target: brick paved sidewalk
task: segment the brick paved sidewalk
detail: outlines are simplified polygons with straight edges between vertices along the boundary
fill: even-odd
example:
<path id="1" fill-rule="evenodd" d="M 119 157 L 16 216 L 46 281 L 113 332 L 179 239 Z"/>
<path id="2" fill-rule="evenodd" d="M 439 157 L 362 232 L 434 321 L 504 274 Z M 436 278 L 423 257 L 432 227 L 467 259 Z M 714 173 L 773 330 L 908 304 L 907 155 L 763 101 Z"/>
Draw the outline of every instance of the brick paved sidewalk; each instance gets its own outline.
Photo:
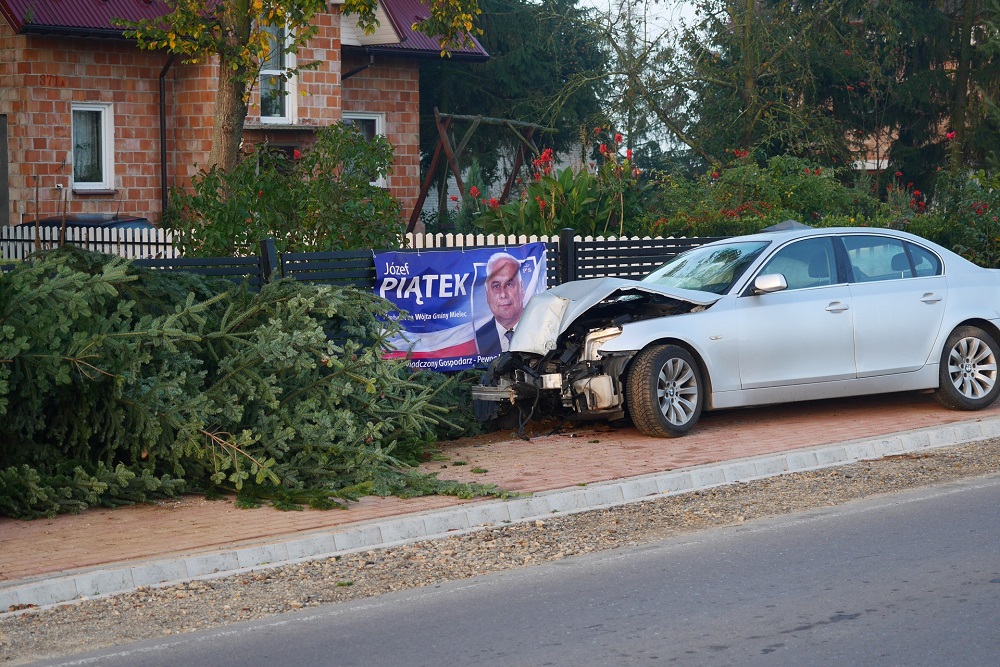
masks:
<path id="1" fill-rule="evenodd" d="M 946 411 L 927 394 L 899 394 L 885 396 L 815 402 L 705 414 L 692 434 L 679 439 L 656 439 L 643 436 L 633 429 L 611 429 L 591 424 L 564 434 L 483 444 L 443 443 L 442 453 L 446 460 L 424 464 L 424 471 L 438 473 L 441 478 L 490 483 L 512 491 L 533 492 L 559 489 L 771 453 L 875 437 L 903 431 L 1000 416 L 1000 402 L 984 412 Z M 283 512 L 268 508 L 239 510 L 228 500 L 208 501 L 198 496 L 149 505 L 102 510 L 25 522 L 0 517 L 0 587 L 78 569 L 125 564 L 149 559 L 203 553 L 289 539 L 373 520 L 431 511 L 475 502 L 446 497 L 408 498 L 364 498 L 347 510 Z"/>

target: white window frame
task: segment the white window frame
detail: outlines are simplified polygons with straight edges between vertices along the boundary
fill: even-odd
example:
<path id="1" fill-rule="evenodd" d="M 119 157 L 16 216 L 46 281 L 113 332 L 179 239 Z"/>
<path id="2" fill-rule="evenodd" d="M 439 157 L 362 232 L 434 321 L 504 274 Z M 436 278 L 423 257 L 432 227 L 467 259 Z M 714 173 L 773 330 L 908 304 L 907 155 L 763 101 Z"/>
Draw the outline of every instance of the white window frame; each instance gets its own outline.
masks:
<path id="1" fill-rule="evenodd" d="M 71 132 L 71 162 L 74 166 L 72 188 L 78 191 L 113 191 L 115 176 L 114 149 L 114 114 L 113 103 L 72 103 L 71 108 L 70 128 Z M 73 114 L 78 111 L 100 112 L 100 144 L 100 160 L 102 175 L 102 181 L 79 181 L 75 180 L 76 146 L 76 140 L 73 130 L 74 125 Z"/>
<path id="2" fill-rule="evenodd" d="M 264 77 L 275 77 L 280 81 L 287 74 L 287 70 L 296 68 L 296 55 L 288 50 L 292 43 L 291 35 L 284 28 L 285 32 L 284 61 L 285 68 L 281 70 L 272 70 L 264 69 L 264 62 L 262 64 L 258 80 L 258 98 L 260 102 L 260 123 L 265 124 L 294 124 L 297 118 L 297 75 L 289 75 L 282 83 L 282 87 L 285 93 L 284 98 L 284 116 L 265 116 L 263 98 L 264 89 L 263 82 Z M 263 30 L 272 34 L 277 28 L 273 26 L 267 26 Z"/>
<path id="3" fill-rule="evenodd" d="M 375 120 L 375 135 L 378 136 L 386 137 L 386 132 L 385 128 L 386 122 L 384 113 L 344 111 L 342 114 L 342 122 L 347 125 L 352 121 Z M 384 176 L 370 182 L 372 185 L 383 188 L 388 187 Z"/>

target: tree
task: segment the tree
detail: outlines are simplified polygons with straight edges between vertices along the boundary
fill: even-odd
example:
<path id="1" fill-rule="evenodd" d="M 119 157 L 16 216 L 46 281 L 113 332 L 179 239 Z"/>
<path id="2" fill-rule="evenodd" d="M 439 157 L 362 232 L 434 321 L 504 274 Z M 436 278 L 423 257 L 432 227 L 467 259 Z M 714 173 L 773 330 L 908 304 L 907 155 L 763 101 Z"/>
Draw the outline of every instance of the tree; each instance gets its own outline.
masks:
<path id="1" fill-rule="evenodd" d="M 239 161 L 239 146 L 250 97 L 263 63 L 275 47 L 269 28 L 290 36 L 284 50 L 293 53 L 306 44 L 317 30 L 311 23 L 316 14 L 327 11 L 327 0 L 162 0 L 172 10 L 157 20 L 117 21 L 118 26 L 126 29 L 126 35 L 137 39 L 140 47 L 146 49 L 164 49 L 183 58 L 188 63 L 204 62 L 214 56 L 218 57 L 219 69 L 212 142 L 209 163 L 229 172 Z M 443 56 L 449 45 L 465 45 L 474 29 L 472 21 L 479 12 L 477 0 L 431 0 L 431 15 L 419 28 L 439 37 Z M 371 33 L 378 24 L 375 16 L 376 0 L 344 0 L 344 14 L 356 14 L 363 29 Z M 308 63 L 286 70 L 283 76 L 292 77 L 297 70 L 314 67 L 320 63 Z"/>
<path id="2" fill-rule="evenodd" d="M 668 146 L 683 146 L 705 164 L 719 166 L 733 159 L 733 150 L 749 151 L 759 159 L 785 153 L 844 163 L 852 157 L 851 128 L 838 111 L 834 93 L 849 84 L 836 76 L 838 67 L 865 68 L 874 55 L 857 47 L 861 40 L 853 26 L 857 13 L 888 12 L 877 3 L 843 0 L 787 3 L 774 0 L 698 0 L 685 20 L 665 21 L 663 7 L 652 9 L 642 0 L 618 0 L 602 13 L 602 44 L 608 54 L 607 87 L 618 94 L 609 102 L 626 134 L 654 139 Z"/>
<path id="3" fill-rule="evenodd" d="M 1000 121 L 997 104 L 1000 99 L 1000 67 L 998 35 L 1000 4 L 993 0 L 963 0 L 952 2 L 937 0 L 892 3 L 898 18 L 894 27 L 904 38 L 899 53 L 897 92 L 885 123 L 897 136 L 891 151 L 892 163 L 921 189 L 930 190 L 940 166 L 949 165 L 952 172 L 981 168 L 989 163 Z"/>
<path id="4" fill-rule="evenodd" d="M 597 85 L 582 86 L 567 95 L 562 94 L 566 82 L 584 72 L 601 71 L 602 59 L 595 34 L 577 0 L 551 0 L 541 3 L 524 0 L 483 0 L 483 36 L 479 39 L 491 58 L 483 63 L 459 62 L 446 59 L 422 62 L 420 77 L 421 116 L 423 120 L 421 136 L 423 154 L 429 158 L 439 137 L 432 112 L 436 108 L 444 113 L 499 118 L 537 124 L 553 130 L 544 134 L 544 142 L 560 150 L 578 142 L 580 127 L 592 127 L 603 119 Z M 463 166 L 475 159 L 487 183 L 501 179 L 501 161 L 520 146 L 520 142 L 507 127 L 483 125 L 478 127 L 465 148 Z M 442 168 L 440 185 L 444 184 L 448 172 Z"/>

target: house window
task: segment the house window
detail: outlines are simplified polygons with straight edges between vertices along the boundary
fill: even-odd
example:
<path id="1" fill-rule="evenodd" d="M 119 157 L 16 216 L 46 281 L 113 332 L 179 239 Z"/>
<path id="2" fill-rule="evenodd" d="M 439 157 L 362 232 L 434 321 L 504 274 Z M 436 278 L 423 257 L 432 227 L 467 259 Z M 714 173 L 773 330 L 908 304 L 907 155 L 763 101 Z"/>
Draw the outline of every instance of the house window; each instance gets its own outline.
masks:
<path id="1" fill-rule="evenodd" d="M 262 65 L 260 76 L 260 115 L 262 123 L 280 123 L 289 124 L 294 123 L 296 117 L 295 78 L 289 74 L 289 70 L 295 68 L 295 55 L 287 50 L 290 41 L 286 29 L 274 26 L 265 26 L 263 32 L 267 38 L 270 50 Z"/>
<path id="2" fill-rule="evenodd" d="M 367 140 L 371 140 L 378 136 L 385 136 L 385 119 L 384 114 L 372 113 L 350 112 L 344 112 L 342 118 L 343 125 L 352 125 L 359 130 Z M 371 184 L 380 187 L 386 187 L 386 183 L 384 178 L 379 178 L 370 182 Z"/>
<path id="3" fill-rule="evenodd" d="M 112 190 L 114 186 L 114 130 L 112 105 L 108 104 L 74 104 L 72 108 L 73 188 L 77 190 Z"/>

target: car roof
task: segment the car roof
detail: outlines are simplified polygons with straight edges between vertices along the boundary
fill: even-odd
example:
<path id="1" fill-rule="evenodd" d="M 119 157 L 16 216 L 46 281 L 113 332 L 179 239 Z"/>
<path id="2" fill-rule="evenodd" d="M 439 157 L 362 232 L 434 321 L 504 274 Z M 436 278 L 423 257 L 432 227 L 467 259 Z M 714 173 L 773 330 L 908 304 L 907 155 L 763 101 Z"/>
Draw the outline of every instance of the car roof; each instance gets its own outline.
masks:
<path id="1" fill-rule="evenodd" d="M 722 243 L 738 241 L 773 241 L 784 242 L 793 239 L 827 235 L 875 234 L 895 237 L 937 247 L 936 245 L 924 238 L 899 230 L 884 228 L 862 227 L 827 227 L 823 228 L 801 228 L 760 232 L 752 234 L 727 238 L 716 243 Z"/>

